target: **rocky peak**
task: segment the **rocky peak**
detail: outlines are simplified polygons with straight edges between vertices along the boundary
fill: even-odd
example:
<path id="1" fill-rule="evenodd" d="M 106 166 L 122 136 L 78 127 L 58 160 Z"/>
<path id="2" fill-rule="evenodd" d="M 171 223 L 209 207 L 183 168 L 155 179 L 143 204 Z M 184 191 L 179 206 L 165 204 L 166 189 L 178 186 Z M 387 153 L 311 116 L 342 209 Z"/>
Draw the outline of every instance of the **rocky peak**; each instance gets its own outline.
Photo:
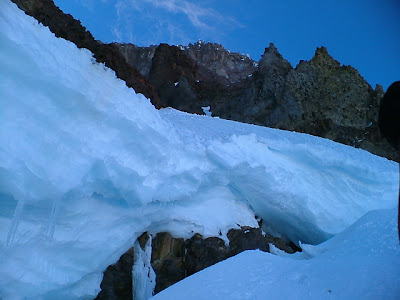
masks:
<path id="1" fill-rule="evenodd" d="M 259 62 L 258 71 L 264 74 L 274 74 L 279 76 L 283 76 L 287 74 L 292 68 L 291 64 L 285 59 L 283 57 L 279 52 L 273 43 L 269 43 L 269 47 L 265 48 L 264 54 L 262 56 Z"/>
<path id="2" fill-rule="evenodd" d="M 170 106 L 180 110 L 189 112 L 202 113 L 201 106 L 196 103 L 197 101 L 194 89 L 198 76 L 199 67 L 195 61 L 184 53 L 178 46 L 170 46 L 166 44 L 160 44 L 156 49 L 152 60 L 152 64 L 149 75 L 149 79 L 155 88 L 160 98 L 162 107 Z"/>
<path id="3" fill-rule="evenodd" d="M 201 41 L 185 46 L 182 45 L 169 47 L 175 47 L 194 61 L 200 67 L 200 80 L 213 78 L 212 81 L 216 80 L 224 85 L 228 85 L 239 82 L 245 79 L 256 70 L 258 64 L 247 55 L 231 52 L 227 50 L 220 44 Z M 140 47 L 130 44 L 116 44 L 128 63 L 140 71 L 142 75 L 149 78 L 151 68 L 153 64 L 153 60 L 157 46 Z"/>
<path id="4" fill-rule="evenodd" d="M 340 63 L 331 56 L 328 52 L 327 48 L 323 46 L 322 47 L 318 47 L 315 52 L 314 56 L 311 60 L 310 62 L 313 64 L 323 65 L 331 68 L 340 67 Z"/>
<path id="5" fill-rule="evenodd" d="M 196 62 L 185 54 L 179 47 L 175 46 L 171 46 L 167 44 L 160 44 L 157 48 L 153 57 L 152 62 L 152 66 L 150 74 L 150 79 L 153 84 L 157 87 L 166 82 L 178 82 L 181 76 L 189 77 L 190 78 L 195 77 L 198 68 Z"/>
<path id="6" fill-rule="evenodd" d="M 246 78 L 255 71 L 258 64 L 247 55 L 231 52 L 227 50 L 220 44 L 201 41 L 185 46 L 180 46 L 184 52 L 201 66 L 207 69 L 211 73 L 219 76 L 222 83 L 229 84 L 236 83 Z"/>

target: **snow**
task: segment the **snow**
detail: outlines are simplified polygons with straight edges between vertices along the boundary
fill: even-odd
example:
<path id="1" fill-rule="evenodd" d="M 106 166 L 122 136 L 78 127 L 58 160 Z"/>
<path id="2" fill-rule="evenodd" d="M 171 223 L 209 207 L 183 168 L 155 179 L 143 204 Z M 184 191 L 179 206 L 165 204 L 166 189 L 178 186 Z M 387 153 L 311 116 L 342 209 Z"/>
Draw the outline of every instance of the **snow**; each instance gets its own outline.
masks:
<path id="1" fill-rule="evenodd" d="M 210 111 L 210 106 L 204 106 L 206 107 L 202 107 L 202 109 L 205 115 L 211 117 L 212 115 L 212 113 Z"/>
<path id="2" fill-rule="evenodd" d="M 346 228 L 368 211 L 381 208 L 392 208 L 396 206 L 398 178 L 397 164 L 372 155 L 368 152 L 309 135 L 295 133 L 202 116 L 190 115 L 171 109 L 163 109 L 160 113 L 163 118 L 170 120 L 182 138 L 192 144 L 199 143 L 206 146 L 208 156 L 223 169 L 230 170 L 223 176 L 238 200 L 246 203 L 274 230 L 295 241 L 317 244 L 333 236 Z"/>
<path id="3" fill-rule="evenodd" d="M 138 300 L 146 300 L 150 298 L 153 294 L 154 289 L 156 285 L 156 275 L 151 265 L 151 253 L 152 249 L 151 243 L 153 239 L 149 238 L 145 245 L 145 249 L 143 251 L 138 240 L 134 243 L 134 253 L 135 259 L 133 268 L 132 272 L 133 284 L 133 299 Z"/>
<path id="4" fill-rule="evenodd" d="M 247 251 L 188 277 L 151 298 L 155 300 L 206 299 L 247 299 L 251 300 L 262 299 L 302 299 L 306 300 L 335 299 L 397 299 L 400 294 L 400 249 L 397 238 L 396 223 L 396 209 L 390 210 L 377 210 L 368 213 L 347 229 L 330 240 L 317 246 L 303 245 L 303 253 L 287 254 L 282 256 L 258 251 Z"/>
<path id="5" fill-rule="evenodd" d="M 257 226 L 256 215 L 264 220 L 266 228 L 296 242 L 318 244 L 341 232 L 369 211 L 379 209 L 393 209 L 396 205 L 398 176 L 396 163 L 372 155 L 366 152 L 307 135 L 248 125 L 206 116 L 189 115 L 172 109 L 156 110 L 144 96 L 137 94 L 116 77 L 114 72 L 94 60 L 91 53 L 55 36 L 46 28 L 24 14 L 10 1 L 0 0 L 0 158 L 0 227 L 0 299 L 93 299 L 99 291 L 103 271 L 129 249 L 143 232 L 155 233 L 168 230 L 173 236 L 188 238 L 197 232 L 207 237 L 222 234 L 225 241 L 229 229 L 245 225 Z M 142 295 L 148 295 L 150 283 L 144 280 Z"/>

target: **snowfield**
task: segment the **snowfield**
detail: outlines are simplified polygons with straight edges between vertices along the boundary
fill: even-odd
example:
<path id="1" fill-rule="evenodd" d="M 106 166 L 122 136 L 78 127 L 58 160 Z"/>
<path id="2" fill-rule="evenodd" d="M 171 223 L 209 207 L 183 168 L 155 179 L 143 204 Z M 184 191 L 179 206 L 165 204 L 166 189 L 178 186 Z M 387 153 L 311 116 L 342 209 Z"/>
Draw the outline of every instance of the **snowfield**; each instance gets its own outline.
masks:
<path id="1" fill-rule="evenodd" d="M 151 233 L 168 231 L 177 237 L 189 238 L 196 232 L 206 236 L 222 235 L 225 240 L 229 229 L 245 225 L 257 226 L 255 215 L 263 218 L 266 230 L 302 244 L 321 244 L 317 246 L 303 245 L 304 254 L 288 255 L 247 252 L 199 273 L 157 296 L 183 295 L 193 286 L 208 282 L 203 297 L 221 299 L 258 299 L 274 286 L 274 293 L 297 298 L 297 292 L 315 297 L 326 295 L 338 300 L 342 295 L 351 298 L 381 296 L 392 298 L 399 294 L 399 249 L 395 231 L 395 209 L 397 202 L 398 164 L 360 150 L 308 135 L 254 126 L 203 116 L 190 115 L 170 109 L 158 111 L 141 95 L 137 94 L 116 77 L 113 71 L 95 62 L 90 52 L 62 39 L 56 38 L 49 30 L 21 11 L 10 1 L 0 0 L 0 299 L 93 299 L 99 291 L 103 271 L 126 251 L 145 230 Z M 144 299 L 152 295 L 145 282 L 146 289 L 134 291 Z M 227 285 L 233 294 L 225 296 Z"/>
<path id="2" fill-rule="evenodd" d="M 317 300 L 324 299 L 398 299 L 400 294 L 400 252 L 397 238 L 396 221 L 397 213 L 395 209 L 374 211 L 368 213 L 347 229 L 328 241 L 317 246 L 303 245 L 303 252 L 290 255 L 277 250 L 275 255 L 258 251 L 246 251 L 240 254 L 197 273 L 181 281 L 158 294 L 151 299 L 158 300 L 178 300 L 191 299 L 195 300 L 222 299 L 242 300 L 281 299 Z"/>

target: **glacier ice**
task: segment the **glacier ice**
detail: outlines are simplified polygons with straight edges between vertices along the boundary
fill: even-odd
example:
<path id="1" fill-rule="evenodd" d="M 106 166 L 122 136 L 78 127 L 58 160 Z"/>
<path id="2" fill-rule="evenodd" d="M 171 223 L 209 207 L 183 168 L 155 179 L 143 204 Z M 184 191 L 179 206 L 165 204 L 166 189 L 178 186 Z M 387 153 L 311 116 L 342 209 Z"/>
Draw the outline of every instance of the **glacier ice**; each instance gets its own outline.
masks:
<path id="1" fill-rule="evenodd" d="M 133 284 L 133 299 L 140 300 L 146 300 L 150 298 L 153 294 L 156 284 L 156 275 L 151 265 L 152 240 L 150 237 L 145 244 L 145 250 L 142 249 L 138 240 L 135 241 L 134 248 L 135 257 L 134 264 L 132 272 Z"/>
<path id="2" fill-rule="evenodd" d="M 144 232 L 170 231 L 175 236 L 188 238 L 195 232 L 208 236 L 222 234 L 225 239 L 228 230 L 242 225 L 257 226 L 254 214 L 262 217 L 269 226 L 292 240 L 308 243 L 319 243 L 340 232 L 370 210 L 396 207 L 397 164 L 362 151 L 311 136 L 258 127 L 204 116 L 189 115 L 171 109 L 155 110 L 148 100 L 126 87 L 125 83 L 117 79 L 113 71 L 94 61 L 91 53 L 53 35 L 49 30 L 21 11 L 10 1 L 0 0 L 0 279 L 0 298 L 53 299 L 62 298 L 69 299 L 90 298 L 98 293 L 103 271 L 133 245 L 137 237 Z"/>

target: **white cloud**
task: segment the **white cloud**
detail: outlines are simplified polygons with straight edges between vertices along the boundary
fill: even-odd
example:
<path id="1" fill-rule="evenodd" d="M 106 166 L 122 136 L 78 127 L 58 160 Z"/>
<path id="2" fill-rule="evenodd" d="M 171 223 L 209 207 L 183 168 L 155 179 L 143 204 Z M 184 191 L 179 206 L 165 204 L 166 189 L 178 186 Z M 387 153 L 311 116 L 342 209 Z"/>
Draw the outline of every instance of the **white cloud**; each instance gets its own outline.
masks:
<path id="1" fill-rule="evenodd" d="M 223 21 L 224 17 L 212 9 L 202 7 L 196 4 L 183 0 L 161 0 L 155 1 L 147 0 L 143 0 L 143 1 L 156 7 L 161 8 L 166 10 L 170 13 L 174 13 L 176 14 L 181 13 L 185 15 L 189 20 L 196 28 L 207 29 L 212 28 L 204 22 L 205 19 L 210 19 L 214 18 Z"/>
<path id="2" fill-rule="evenodd" d="M 111 30 L 112 30 L 112 33 L 115 38 L 117 42 L 123 42 L 123 39 L 121 31 L 118 29 L 119 28 L 114 26 Z"/>
<path id="3" fill-rule="evenodd" d="M 114 27 L 119 29 L 115 32 L 123 32 L 127 34 L 123 37 L 114 35 L 117 38 L 127 38 L 128 32 L 133 32 L 133 39 L 128 42 L 143 44 L 152 43 L 167 42 L 172 44 L 185 43 L 196 40 L 196 38 L 209 39 L 217 39 L 227 31 L 243 26 L 238 21 L 213 9 L 192 1 L 186 0 L 118 0 L 115 5 L 118 20 Z M 182 24 L 183 21 L 188 24 Z M 189 26 L 193 28 L 184 28 Z"/>

